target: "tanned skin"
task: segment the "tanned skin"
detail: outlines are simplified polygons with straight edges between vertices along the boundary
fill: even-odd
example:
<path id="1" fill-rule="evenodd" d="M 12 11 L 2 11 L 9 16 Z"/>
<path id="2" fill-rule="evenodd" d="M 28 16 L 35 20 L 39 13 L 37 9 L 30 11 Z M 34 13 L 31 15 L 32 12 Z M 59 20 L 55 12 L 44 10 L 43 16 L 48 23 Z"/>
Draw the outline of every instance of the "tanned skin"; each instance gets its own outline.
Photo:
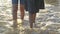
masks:
<path id="1" fill-rule="evenodd" d="M 13 24 L 14 28 L 15 28 L 19 27 L 17 25 L 17 16 L 18 4 L 14 4 L 16 5 L 12 5 L 12 9 L 13 19 Z M 30 28 L 33 28 L 33 23 L 35 23 L 36 13 L 31 14 L 33 13 L 29 13 L 29 18 Z M 25 13 L 24 10 L 24 5 L 20 4 L 20 9 L 21 19 L 23 22 Z"/>

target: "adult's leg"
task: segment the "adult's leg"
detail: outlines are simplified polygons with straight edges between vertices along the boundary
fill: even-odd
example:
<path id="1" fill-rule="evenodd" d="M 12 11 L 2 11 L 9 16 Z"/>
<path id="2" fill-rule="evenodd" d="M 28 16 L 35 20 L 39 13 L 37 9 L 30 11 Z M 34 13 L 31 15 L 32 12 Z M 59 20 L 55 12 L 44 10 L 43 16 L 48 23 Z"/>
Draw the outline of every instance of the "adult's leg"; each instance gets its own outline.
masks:
<path id="1" fill-rule="evenodd" d="M 17 24 L 17 16 L 18 4 L 14 4 L 13 3 L 12 8 L 13 20 L 13 28 L 17 28 L 18 27 Z"/>
<path id="2" fill-rule="evenodd" d="M 30 28 L 33 28 L 33 23 L 35 23 L 36 13 L 32 13 L 34 14 L 29 13 L 29 16 Z"/>

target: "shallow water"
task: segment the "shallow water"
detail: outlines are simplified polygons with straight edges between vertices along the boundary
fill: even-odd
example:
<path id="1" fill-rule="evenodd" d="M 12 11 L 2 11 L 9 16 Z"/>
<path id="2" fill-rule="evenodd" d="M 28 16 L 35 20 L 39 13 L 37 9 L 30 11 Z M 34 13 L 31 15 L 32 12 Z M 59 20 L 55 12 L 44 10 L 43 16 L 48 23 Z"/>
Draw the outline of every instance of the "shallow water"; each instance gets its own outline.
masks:
<path id="1" fill-rule="evenodd" d="M 40 10 L 40 12 L 37 14 L 36 23 L 37 26 L 36 26 L 37 27 L 31 30 L 29 27 L 29 20 L 28 20 L 28 17 L 29 15 L 28 15 L 28 12 L 25 12 L 24 24 L 23 27 L 21 28 L 21 30 L 20 30 L 20 34 L 60 34 L 60 16 L 59 15 L 60 15 L 60 12 L 59 9 L 56 8 L 58 6 L 50 5 L 50 4 L 46 4 L 46 9 L 43 10 Z M 13 30 L 11 26 L 13 23 L 12 23 L 14 21 L 12 20 L 12 11 L 11 10 L 12 8 L 11 7 L 12 7 L 11 1 L 10 0 L 8 0 L 8 2 L 6 0 L 4 0 L 4 2 L 0 0 L 0 34 L 13 34 Z M 20 16 L 19 11 L 18 11 L 18 19 L 20 19 L 19 15 Z M 17 33 L 19 30 L 17 30 Z M 55 10 L 55 9 L 57 9 Z M 55 9 L 54 9 L 55 8 Z M 23 30 L 22 30 L 23 29 Z"/>

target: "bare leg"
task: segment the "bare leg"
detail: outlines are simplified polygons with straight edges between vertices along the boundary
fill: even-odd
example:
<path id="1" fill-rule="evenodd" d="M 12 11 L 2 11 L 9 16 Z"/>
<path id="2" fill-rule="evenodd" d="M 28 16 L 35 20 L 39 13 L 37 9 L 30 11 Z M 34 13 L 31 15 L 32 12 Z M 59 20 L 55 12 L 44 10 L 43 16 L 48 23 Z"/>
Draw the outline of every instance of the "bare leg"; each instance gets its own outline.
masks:
<path id="1" fill-rule="evenodd" d="M 29 16 L 30 28 L 33 28 L 33 23 L 35 23 L 36 13 L 32 14 L 29 14 Z"/>
<path id="2" fill-rule="evenodd" d="M 13 19 L 13 27 L 14 29 L 17 28 L 17 15 L 18 5 L 14 5 L 16 4 L 12 5 L 12 9 Z"/>
<path id="3" fill-rule="evenodd" d="M 24 5 L 20 4 L 20 8 L 21 18 L 22 22 L 24 19 Z"/>

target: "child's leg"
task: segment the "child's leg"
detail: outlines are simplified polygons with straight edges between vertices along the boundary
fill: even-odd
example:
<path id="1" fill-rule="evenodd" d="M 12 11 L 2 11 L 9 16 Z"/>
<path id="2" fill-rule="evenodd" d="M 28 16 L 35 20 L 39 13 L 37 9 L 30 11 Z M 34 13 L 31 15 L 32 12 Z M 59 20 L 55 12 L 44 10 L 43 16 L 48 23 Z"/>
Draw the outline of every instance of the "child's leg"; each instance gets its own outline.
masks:
<path id="1" fill-rule="evenodd" d="M 17 28 L 17 16 L 18 4 L 14 4 L 13 3 L 12 8 L 13 20 L 13 27 L 16 28 Z"/>
<path id="2" fill-rule="evenodd" d="M 18 0 L 12 0 L 12 9 L 13 21 L 13 28 L 15 29 L 17 26 L 17 16 L 18 4 Z"/>
<path id="3" fill-rule="evenodd" d="M 36 13 L 32 14 L 29 14 L 29 16 L 30 28 L 33 28 L 33 23 L 35 23 Z"/>
<path id="4" fill-rule="evenodd" d="M 20 8 L 21 18 L 22 22 L 24 19 L 24 5 L 20 4 Z"/>

